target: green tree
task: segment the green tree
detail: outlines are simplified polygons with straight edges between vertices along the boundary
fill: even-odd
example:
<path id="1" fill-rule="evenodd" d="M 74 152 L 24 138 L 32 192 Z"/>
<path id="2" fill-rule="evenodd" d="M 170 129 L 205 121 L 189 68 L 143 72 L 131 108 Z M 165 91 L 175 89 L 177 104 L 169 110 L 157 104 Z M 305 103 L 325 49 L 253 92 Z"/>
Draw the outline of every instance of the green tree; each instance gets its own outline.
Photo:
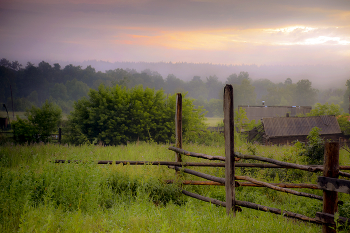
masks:
<path id="1" fill-rule="evenodd" d="M 308 136 L 307 135 L 307 140 L 308 140 L 306 144 L 301 144 L 302 150 L 300 154 L 298 155 L 303 155 L 305 159 L 305 161 L 309 164 L 322 164 L 324 155 L 324 140 L 320 137 L 320 133 L 321 129 L 317 127 L 313 127 L 315 128 L 312 128 Z"/>
<path id="2" fill-rule="evenodd" d="M 123 88 L 118 85 L 112 88 L 101 85 L 97 91 L 91 89 L 88 95 L 90 97 L 78 100 L 74 105 L 74 110 L 69 117 L 69 133 L 68 138 L 70 142 L 77 144 L 102 142 L 108 145 L 112 145 L 125 144 L 129 141 L 134 141 L 138 140 L 147 141 L 152 140 L 158 142 L 164 142 L 174 140 L 175 114 L 176 95 L 170 95 L 167 99 L 162 90 L 157 91 L 149 88 L 144 89 L 141 85 L 131 89 Z M 194 108 L 193 100 L 188 98 L 183 98 L 183 134 L 188 133 L 204 126 L 204 116 L 200 114 L 202 110 Z"/>
<path id="3" fill-rule="evenodd" d="M 56 131 L 57 128 L 62 116 L 62 110 L 56 105 L 50 102 L 46 101 L 40 109 L 34 106 L 30 109 L 26 111 L 25 115 L 26 115 L 28 119 L 21 120 L 17 115 L 18 120 L 12 123 L 14 130 L 14 136 L 16 141 L 20 143 L 24 143 L 26 142 L 30 143 L 37 142 L 49 142 L 52 132 Z"/>
<path id="4" fill-rule="evenodd" d="M 256 103 L 256 98 L 255 87 L 251 85 L 249 79 L 243 79 L 240 85 L 239 84 L 235 84 L 233 85 L 234 93 L 234 106 L 237 107 L 239 106 L 237 105 L 255 105 Z"/>
<path id="5" fill-rule="evenodd" d="M 67 93 L 72 100 L 77 100 L 87 95 L 89 91 L 89 89 L 88 85 L 81 81 L 76 80 L 78 79 L 74 79 L 70 81 L 67 81 L 66 83 Z"/>
<path id="6" fill-rule="evenodd" d="M 310 116 L 314 116 L 329 115 L 333 115 L 337 116 L 342 114 L 344 112 L 338 104 L 329 104 L 327 103 L 323 104 L 317 103 L 313 109 L 308 113 L 305 115 Z"/>
<path id="7" fill-rule="evenodd" d="M 350 113 L 349 108 L 350 110 L 349 106 L 350 102 L 349 104 L 350 90 L 350 79 L 349 78 L 346 82 L 346 85 L 347 89 L 346 89 L 344 94 L 343 97 L 343 101 L 342 106 L 344 110 L 345 111 Z"/>
<path id="8" fill-rule="evenodd" d="M 314 104 L 315 104 L 317 96 L 317 90 L 313 88 L 312 89 L 312 84 L 308 79 L 304 79 L 297 82 L 296 87 L 294 94 L 294 97 L 295 105 L 300 106 L 310 106 Z"/>
<path id="9" fill-rule="evenodd" d="M 68 98 L 67 88 L 64 84 L 60 83 L 56 83 L 52 89 L 51 87 L 50 93 L 53 98 L 59 100 L 67 100 Z"/>

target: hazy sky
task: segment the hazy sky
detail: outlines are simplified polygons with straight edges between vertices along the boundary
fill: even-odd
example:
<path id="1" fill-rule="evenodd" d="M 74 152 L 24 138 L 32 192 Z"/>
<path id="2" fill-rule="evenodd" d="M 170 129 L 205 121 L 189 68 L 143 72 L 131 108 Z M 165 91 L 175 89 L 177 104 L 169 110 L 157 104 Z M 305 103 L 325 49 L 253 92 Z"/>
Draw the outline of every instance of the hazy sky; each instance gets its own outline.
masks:
<path id="1" fill-rule="evenodd" d="M 216 0 L 78 0 L 0 0 L 0 56 L 12 60 L 26 61 L 31 60 L 44 60 L 81 61 L 94 59 L 109 61 L 185 62 L 234 64 L 281 65 L 350 64 L 350 0 L 295 0 L 291 1 L 273 0 L 236 1 Z"/>

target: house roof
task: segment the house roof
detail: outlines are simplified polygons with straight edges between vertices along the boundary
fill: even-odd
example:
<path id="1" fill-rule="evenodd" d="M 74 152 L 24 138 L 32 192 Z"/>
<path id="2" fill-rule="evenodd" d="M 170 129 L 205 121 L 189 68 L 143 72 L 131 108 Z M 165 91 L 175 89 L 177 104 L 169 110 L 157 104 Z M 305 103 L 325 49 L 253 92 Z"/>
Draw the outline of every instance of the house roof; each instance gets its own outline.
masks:
<path id="1" fill-rule="evenodd" d="M 337 134 L 341 132 L 339 125 L 335 116 L 314 116 L 312 117 L 283 117 L 267 118 L 263 118 L 262 121 L 264 128 L 265 133 L 268 137 L 291 136 L 297 136 L 308 135 L 313 127 L 317 127 L 321 129 L 320 133 L 321 135 L 326 134 Z"/>

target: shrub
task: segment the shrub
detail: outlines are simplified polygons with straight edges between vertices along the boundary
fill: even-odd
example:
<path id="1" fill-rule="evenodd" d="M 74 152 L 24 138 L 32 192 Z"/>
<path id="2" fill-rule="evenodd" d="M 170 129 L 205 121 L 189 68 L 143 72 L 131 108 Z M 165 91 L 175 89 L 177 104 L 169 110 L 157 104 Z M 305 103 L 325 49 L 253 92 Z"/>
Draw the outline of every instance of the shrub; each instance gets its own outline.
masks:
<path id="1" fill-rule="evenodd" d="M 62 110 L 58 106 L 46 101 L 41 108 L 33 106 L 31 109 L 27 110 L 25 114 L 28 119 L 22 120 L 17 116 L 18 120 L 12 123 L 14 131 L 14 135 L 15 141 L 19 143 L 23 143 L 28 142 L 28 143 L 39 142 L 48 142 L 52 133 L 56 130 L 61 119 L 62 115 Z"/>
<path id="2" fill-rule="evenodd" d="M 76 144 L 101 142 L 107 145 L 117 145 L 140 140 L 145 141 L 165 142 L 174 141 L 175 115 L 176 95 L 170 95 L 167 99 L 162 90 L 157 91 L 149 88 L 144 89 L 141 85 L 131 89 L 123 88 L 118 85 L 112 88 L 107 88 L 101 85 L 98 90 L 90 90 L 88 99 L 84 98 L 77 101 L 74 105 L 74 110 L 69 117 L 69 134 L 67 137 L 70 143 Z M 183 134 L 200 129 L 204 127 L 204 115 L 201 114 L 202 109 L 194 109 L 193 100 L 188 98 L 183 98 Z"/>
<path id="3" fill-rule="evenodd" d="M 309 164 L 321 164 L 323 163 L 324 153 L 324 141 L 320 136 L 319 131 L 320 133 L 321 129 L 317 127 L 312 128 L 312 129 L 307 137 L 308 143 L 304 144 L 299 143 L 298 146 L 302 148 L 302 150 L 299 155 L 301 155 L 305 156 L 305 161 Z"/>

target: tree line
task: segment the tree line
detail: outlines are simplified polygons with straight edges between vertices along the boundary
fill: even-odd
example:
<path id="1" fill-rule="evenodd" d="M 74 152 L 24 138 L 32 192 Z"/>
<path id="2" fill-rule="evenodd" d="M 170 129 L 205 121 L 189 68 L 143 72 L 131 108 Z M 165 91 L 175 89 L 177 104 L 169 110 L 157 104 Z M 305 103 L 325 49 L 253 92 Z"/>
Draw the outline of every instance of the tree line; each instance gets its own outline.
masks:
<path id="1" fill-rule="evenodd" d="M 312 83 L 307 79 L 302 79 L 295 83 L 288 77 L 284 82 L 275 83 L 267 79 L 252 80 L 248 72 L 235 73 L 228 76 L 224 82 L 220 81 L 219 77 L 215 76 L 203 77 L 195 76 L 189 81 L 184 81 L 171 74 L 164 78 L 158 72 L 147 69 L 140 72 L 129 69 L 117 69 L 98 72 L 90 65 L 84 68 L 70 64 L 63 68 L 57 63 L 52 65 L 44 61 L 36 65 L 29 62 L 24 67 L 16 61 L 10 61 L 4 58 L 0 62 L 0 76 L 1 80 L 0 91 L 0 101 L 6 104 L 11 111 L 11 88 L 13 93 L 15 111 L 23 111 L 33 105 L 40 106 L 48 100 L 59 105 L 65 114 L 73 110 L 73 102 L 87 96 L 90 89 L 97 90 L 101 84 L 107 87 L 118 85 L 122 87 L 132 88 L 140 85 L 157 90 L 163 89 L 165 94 L 172 94 L 178 92 L 187 93 L 187 97 L 191 97 L 195 106 L 203 106 L 208 116 L 222 116 L 222 92 L 224 84 L 232 84 L 234 88 L 235 98 L 234 97 L 235 106 L 242 105 L 260 105 L 263 100 L 267 106 L 281 106 L 285 105 L 298 106 L 312 106 L 317 103 L 332 103 L 340 105 L 343 109 L 347 110 L 349 105 L 350 81 L 348 80 L 344 89 L 336 89 L 318 90 L 312 87 Z"/>

